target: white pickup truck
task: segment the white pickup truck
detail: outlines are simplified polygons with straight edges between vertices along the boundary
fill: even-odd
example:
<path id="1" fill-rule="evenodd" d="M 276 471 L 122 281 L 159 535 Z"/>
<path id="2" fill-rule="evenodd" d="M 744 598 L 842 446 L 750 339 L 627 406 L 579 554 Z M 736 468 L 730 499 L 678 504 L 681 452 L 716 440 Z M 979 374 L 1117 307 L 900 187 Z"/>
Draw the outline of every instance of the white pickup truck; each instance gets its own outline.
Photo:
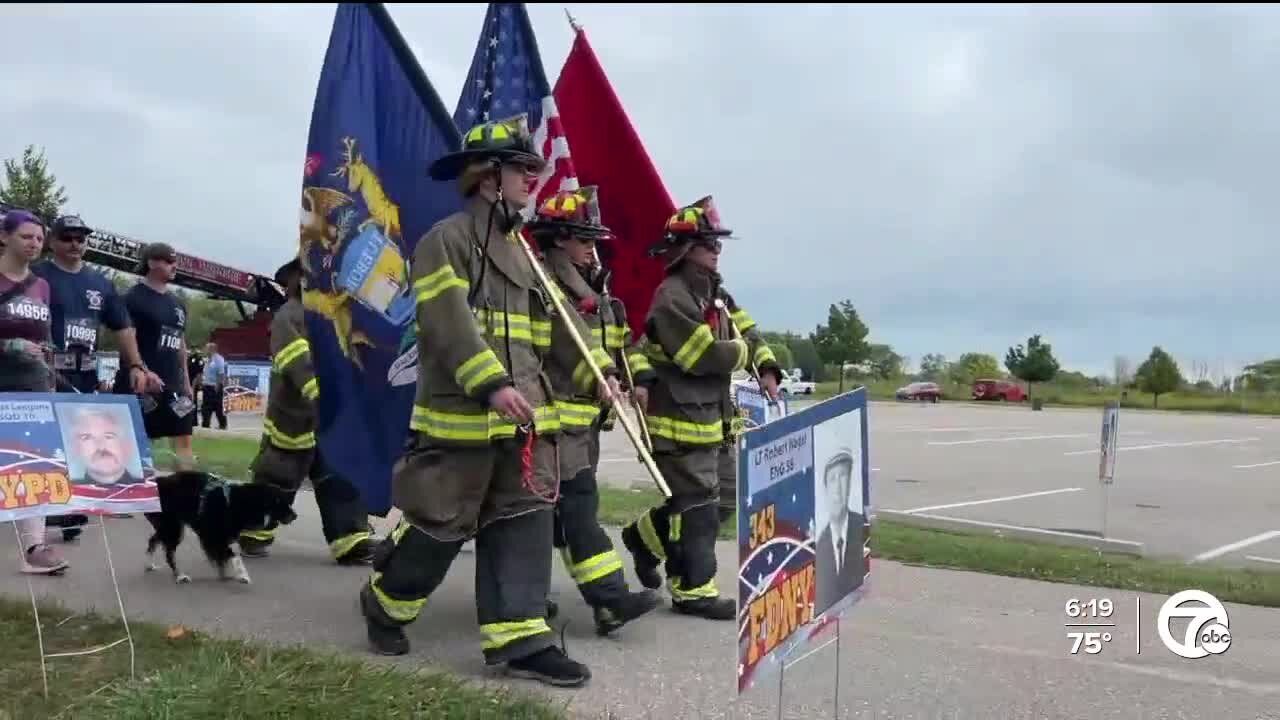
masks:
<path id="1" fill-rule="evenodd" d="M 816 390 L 816 383 L 802 380 L 802 371 L 798 368 L 793 368 L 791 371 L 783 370 L 783 379 L 779 387 L 779 392 L 790 395 L 810 395 Z"/>
<path id="2" fill-rule="evenodd" d="M 812 395 L 816 388 L 816 383 L 802 380 L 802 372 L 798 367 L 790 370 L 783 370 L 783 379 L 779 386 L 779 392 L 790 396 L 797 395 Z M 755 387 L 755 383 L 746 371 L 742 371 L 733 375 L 733 385 L 746 384 Z"/>

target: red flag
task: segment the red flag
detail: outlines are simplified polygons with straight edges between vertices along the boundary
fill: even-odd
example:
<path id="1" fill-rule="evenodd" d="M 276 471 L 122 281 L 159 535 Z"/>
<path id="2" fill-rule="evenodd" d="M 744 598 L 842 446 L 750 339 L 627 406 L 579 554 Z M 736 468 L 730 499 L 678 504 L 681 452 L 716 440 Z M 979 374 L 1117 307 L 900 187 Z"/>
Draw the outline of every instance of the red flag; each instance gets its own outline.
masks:
<path id="1" fill-rule="evenodd" d="M 677 209 L 585 36 L 583 29 L 577 28 L 576 38 L 553 91 L 564 133 L 573 141 L 573 163 L 580 184 L 598 186 L 602 221 L 618 236 L 597 246 L 602 261 L 612 272 L 612 293 L 625 304 L 633 336 L 640 338 L 655 289 L 665 277 L 661 261 L 648 255 L 649 249 L 661 239 L 666 221 Z"/>

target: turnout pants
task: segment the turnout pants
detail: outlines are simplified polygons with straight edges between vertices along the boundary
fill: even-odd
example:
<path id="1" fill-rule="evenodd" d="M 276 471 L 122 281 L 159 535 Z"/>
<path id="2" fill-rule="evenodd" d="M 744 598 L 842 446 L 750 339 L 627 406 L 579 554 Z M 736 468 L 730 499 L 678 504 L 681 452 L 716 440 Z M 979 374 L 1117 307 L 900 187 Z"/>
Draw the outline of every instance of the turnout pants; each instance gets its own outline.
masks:
<path id="1" fill-rule="evenodd" d="M 372 537 L 367 508 L 354 484 L 331 469 L 317 448 L 302 450 L 284 450 L 273 446 L 265 436 L 252 468 L 254 481 L 275 485 L 290 493 L 290 505 L 296 498 L 298 489 L 305 478 L 310 479 L 321 518 L 323 534 L 333 557 L 339 560 L 363 541 Z M 242 537 L 268 545 L 274 541 L 278 525 L 274 523 L 267 527 L 242 532 Z"/>
<path id="2" fill-rule="evenodd" d="M 587 603 L 594 607 L 608 607 L 625 598 L 628 593 L 622 562 L 609 537 L 600 525 L 597 517 L 599 498 L 596 473 L 598 468 L 600 431 L 594 424 L 587 432 L 561 435 L 561 446 L 580 444 L 586 452 L 585 467 L 573 467 L 576 463 L 565 460 L 579 454 L 566 446 L 561 453 L 561 493 L 555 508 L 554 545 L 560 552 L 563 563 Z"/>
<path id="3" fill-rule="evenodd" d="M 648 510 L 627 528 L 629 532 L 637 534 L 643 545 L 637 556 L 654 567 L 664 563 L 670 593 L 675 602 L 719 597 L 719 592 L 715 579 L 717 568 L 715 545 L 719 525 L 717 511 L 719 499 L 721 447 L 706 447 L 654 452 L 654 460 L 672 491 L 672 496 L 661 505 Z"/>
<path id="4" fill-rule="evenodd" d="M 418 435 L 414 446 L 397 464 L 393 482 L 393 501 L 404 517 L 389 538 L 390 548 L 379 553 L 370 582 L 378 613 L 372 620 L 387 625 L 406 625 L 416 620 L 429 598 L 443 580 L 464 543 L 474 536 L 476 561 L 475 594 L 484 658 L 491 665 L 530 656 L 553 645 L 552 633 L 545 618 L 551 575 L 555 497 L 559 484 L 556 437 L 536 436 L 526 462 L 526 444 L 513 440 L 498 441 L 486 447 L 440 447 Z"/>

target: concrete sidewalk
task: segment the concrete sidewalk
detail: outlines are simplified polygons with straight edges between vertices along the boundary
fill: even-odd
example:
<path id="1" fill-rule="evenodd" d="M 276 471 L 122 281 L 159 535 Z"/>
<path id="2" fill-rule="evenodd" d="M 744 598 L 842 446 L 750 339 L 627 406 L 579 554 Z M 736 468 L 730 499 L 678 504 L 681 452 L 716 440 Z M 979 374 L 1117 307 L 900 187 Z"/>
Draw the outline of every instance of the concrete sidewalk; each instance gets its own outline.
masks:
<path id="1" fill-rule="evenodd" d="M 853 608 L 844 623 L 840 666 L 842 718 L 1030 718 L 1060 720 L 1083 718 L 1167 718 L 1280 719 L 1280 610 L 1229 606 L 1233 645 L 1225 655 L 1192 661 L 1176 657 L 1163 646 L 1156 632 L 1156 617 L 1165 596 L 1141 594 L 1141 654 L 1137 653 L 1135 594 L 904 566 L 876 561 L 869 597 Z M 297 504 L 300 520 L 285 530 L 272 557 L 248 563 L 255 584 L 219 583 L 190 539 L 179 555 L 194 583 L 176 587 L 167 572 L 143 573 L 143 552 L 149 527 L 143 518 L 107 520 L 126 607 L 133 618 L 185 625 L 207 631 L 351 652 L 370 659 L 355 595 L 368 570 L 337 567 L 327 558 L 313 501 L 304 493 Z M 555 585 L 570 654 L 593 668 L 593 682 L 585 689 L 560 691 L 517 680 L 515 687 L 539 691 L 580 718 L 776 718 L 776 674 L 740 699 L 736 693 L 736 626 L 677 616 L 665 608 L 607 640 L 594 636 L 589 613 L 557 562 Z M 419 622 L 411 628 L 412 655 L 385 662 L 442 667 L 481 682 L 510 682 L 487 672 L 482 663 L 472 598 L 474 555 L 463 553 Z M 64 578 L 36 578 L 37 594 L 52 595 L 70 606 L 115 611 L 99 533 L 90 530 L 79 544 L 65 547 L 74 566 Z M 788 670 L 782 718 L 831 718 L 835 652 L 830 646 Z M 1067 599 L 1112 598 L 1116 609 L 1112 639 L 1097 656 L 1071 655 L 1064 610 Z M 23 599 L 27 590 L 15 556 L 0 577 L 0 592 Z M 720 544 L 722 588 L 735 588 L 734 547 Z"/>

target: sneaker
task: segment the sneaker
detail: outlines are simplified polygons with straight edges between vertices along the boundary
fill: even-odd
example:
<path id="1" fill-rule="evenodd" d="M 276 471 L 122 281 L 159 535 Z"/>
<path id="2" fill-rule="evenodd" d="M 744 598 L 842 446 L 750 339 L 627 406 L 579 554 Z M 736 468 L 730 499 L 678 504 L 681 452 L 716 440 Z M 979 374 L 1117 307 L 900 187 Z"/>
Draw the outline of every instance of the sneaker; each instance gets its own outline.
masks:
<path id="1" fill-rule="evenodd" d="M 700 598 L 695 600 L 681 601 L 672 601 L 673 609 L 680 613 L 715 620 L 734 620 L 737 616 L 736 600 L 726 597 L 718 597 L 714 598 Z"/>
<path id="2" fill-rule="evenodd" d="M 633 557 L 635 574 L 643 586 L 655 590 L 662 588 L 662 578 L 657 569 L 659 565 L 652 560 L 649 551 L 645 547 L 636 527 L 634 524 L 625 527 L 622 532 L 623 544 Z"/>
<path id="3" fill-rule="evenodd" d="M 21 569 L 23 573 L 34 574 L 60 574 L 68 568 L 69 564 L 57 549 L 50 545 L 42 544 L 30 547 L 24 555 Z"/>
<path id="4" fill-rule="evenodd" d="M 362 613 L 366 622 L 368 639 L 376 653 L 389 656 L 406 655 L 410 650 L 408 638 L 401 627 L 385 623 L 379 619 L 381 612 L 370 586 L 367 581 L 361 589 L 359 598 Z"/>
<path id="5" fill-rule="evenodd" d="M 536 680 L 557 687 L 578 687 L 584 685 L 592 675 L 586 665 L 570 660 L 560 648 L 552 646 L 534 654 L 507 663 L 507 672 L 510 676 Z"/>
<path id="6" fill-rule="evenodd" d="M 650 590 L 635 592 L 630 592 L 620 601 L 610 606 L 596 606 L 593 611 L 597 635 L 605 636 L 617 630 L 627 623 L 640 617 L 655 609 L 661 602 L 661 598 L 657 592 Z"/>

